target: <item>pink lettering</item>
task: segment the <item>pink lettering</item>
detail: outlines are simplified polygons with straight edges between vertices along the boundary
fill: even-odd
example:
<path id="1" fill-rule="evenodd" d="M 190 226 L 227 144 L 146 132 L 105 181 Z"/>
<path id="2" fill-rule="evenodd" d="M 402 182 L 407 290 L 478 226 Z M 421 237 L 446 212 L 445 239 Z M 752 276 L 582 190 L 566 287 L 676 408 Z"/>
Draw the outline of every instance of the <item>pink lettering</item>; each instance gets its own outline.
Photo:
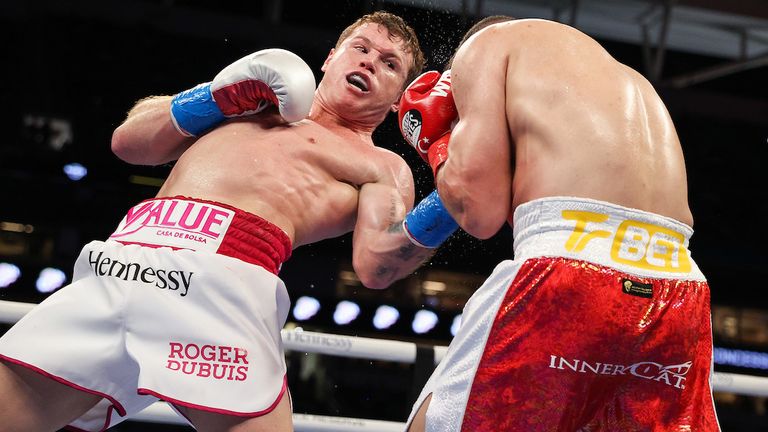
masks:
<path id="1" fill-rule="evenodd" d="M 227 370 L 227 366 L 226 365 L 214 364 L 213 369 L 213 377 L 216 379 L 223 379 L 225 376 Z M 220 374 L 217 372 L 220 367 L 221 371 Z"/>
<path id="2" fill-rule="evenodd" d="M 165 202 L 160 200 L 158 205 L 150 210 L 148 215 L 145 221 L 144 220 L 144 225 L 149 225 L 153 220 L 155 224 L 159 224 L 162 213 L 163 207 Z"/>
<path id="3" fill-rule="evenodd" d="M 219 356 L 218 361 L 221 362 L 230 362 L 232 361 L 230 357 L 229 358 L 229 354 L 232 350 L 232 348 L 227 346 L 219 346 Z"/>
<path id="4" fill-rule="evenodd" d="M 211 374 L 211 364 L 209 363 L 200 363 L 199 366 L 199 370 L 197 374 L 197 376 L 204 377 L 209 377 Z"/>
<path id="5" fill-rule="evenodd" d="M 219 233 L 215 233 L 211 230 L 211 226 L 214 225 L 220 226 L 225 219 L 227 212 L 220 210 L 212 208 L 202 228 L 202 233 L 209 235 L 213 237 L 218 237 Z"/>
<path id="6" fill-rule="evenodd" d="M 170 360 L 169 358 L 166 368 L 167 368 L 174 371 L 178 371 L 179 370 L 181 366 L 179 362 L 175 360 Z"/>
<path id="7" fill-rule="evenodd" d="M 229 373 L 227 377 L 227 380 L 231 381 L 234 378 L 233 373 L 235 370 L 235 366 L 231 365 L 228 366 L 229 370 Z"/>
<path id="8" fill-rule="evenodd" d="M 160 225 L 167 226 L 175 226 L 176 222 L 170 220 L 172 214 L 175 207 L 178 203 L 177 201 L 171 201 L 170 206 L 170 208 L 166 211 L 165 216 L 160 224 Z"/>
<path id="9" fill-rule="evenodd" d="M 189 224 L 188 220 L 193 208 L 195 207 L 195 203 L 191 202 L 186 204 L 187 206 L 179 221 L 180 226 L 186 229 L 195 229 L 199 227 L 203 219 L 209 208 L 208 206 L 200 206 L 200 210 L 198 212 L 194 222 L 191 224 Z"/>
<path id="10" fill-rule="evenodd" d="M 196 375 L 200 377 L 221 380 L 225 379 L 231 381 L 245 381 L 248 377 L 247 373 L 249 368 L 247 359 L 248 351 L 242 348 L 207 344 L 201 345 L 190 343 L 169 342 L 170 351 L 165 368 L 189 375 Z"/>
<path id="11" fill-rule="evenodd" d="M 187 359 L 194 359 L 198 357 L 200 353 L 200 351 L 199 347 L 195 344 L 187 344 L 184 351 Z M 190 354 L 191 351 L 194 354 Z"/>
<path id="12" fill-rule="evenodd" d="M 242 363 L 248 364 L 248 362 L 246 358 L 247 354 L 247 350 L 240 348 L 234 348 L 235 352 L 234 364 L 235 363 L 240 363 L 240 359 L 244 361 Z"/>
<path id="13" fill-rule="evenodd" d="M 197 365 L 197 362 L 191 362 L 183 361 L 182 364 L 182 372 L 190 375 L 194 373 Z M 189 368 L 189 371 L 187 367 L 188 365 L 192 367 Z"/>
<path id="14" fill-rule="evenodd" d="M 196 235 L 188 234 L 186 234 L 182 237 L 185 239 L 191 240 L 203 243 L 207 243 L 207 241 L 204 237 Z"/>
<path id="15" fill-rule="evenodd" d="M 169 358 L 173 358 L 176 356 L 183 358 L 181 355 L 182 345 L 182 344 L 175 342 L 171 342 L 169 343 L 170 345 L 171 351 L 169 355 Z"/>
<path id="16" fill-rule="evenodd" d="M 201 349 L 201 355 L 204 360 L 210 361 L 214 361 L 216 357 L 215 352 L 216 350 L 214 346 L 210 345 L 203 345 Z"/>
<path id="17" fill-rule="evenodd" d="M 238 374 L 235 378 L 235 380 L 239 381 L 243 381 L 247 379 L 247 373 L 248 367 L 246 366 L 239 366 L 237 369 L 237 374 Z"/>
<path id="18" fill-rule="evenodd" d="M 134 207 L 128 210 L 126 218 L 126 227 L 130 225 L 143 215 L 148 212 L 154 203 L 155 202 L 147 202 L 135 211 L 136 207 Z"/>

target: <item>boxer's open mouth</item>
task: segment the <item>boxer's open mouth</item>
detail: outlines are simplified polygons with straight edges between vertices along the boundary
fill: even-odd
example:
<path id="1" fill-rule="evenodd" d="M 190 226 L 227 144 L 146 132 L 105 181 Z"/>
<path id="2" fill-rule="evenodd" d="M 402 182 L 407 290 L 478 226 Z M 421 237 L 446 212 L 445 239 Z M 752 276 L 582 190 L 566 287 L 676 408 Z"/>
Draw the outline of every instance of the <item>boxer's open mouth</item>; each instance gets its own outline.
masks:
<path id="1" fill-rule="evenodd" d="M 358 73 L 352 73 L 347 76 L 347 81 L 352 85 L 358 88 L 364 92 L 368 92 L 369 88 L 368 77 Z"/>

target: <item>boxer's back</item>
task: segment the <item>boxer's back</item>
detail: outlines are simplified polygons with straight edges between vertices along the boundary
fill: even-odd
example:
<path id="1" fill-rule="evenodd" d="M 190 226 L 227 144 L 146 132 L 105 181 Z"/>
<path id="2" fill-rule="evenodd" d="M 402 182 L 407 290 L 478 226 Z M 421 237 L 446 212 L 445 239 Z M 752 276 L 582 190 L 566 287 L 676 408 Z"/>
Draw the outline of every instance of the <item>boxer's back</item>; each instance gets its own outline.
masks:
<path id="1" fill-rule="evenodd" d="M 512 210 L 521 203 L 545 196 L 572 196 L 598 199 L 671 217 L 688 224 L 693 224 L 687 201 L 687 184 L 683 156 L 675 129 L 664 105 L 649 82 L 638 73 L 616 61 L 594 40 L 571 27 L 544 20 L 519 20 L 493 26 L 498 55 L 508 56 L 506 95 L 507 118 L 515 148 Z"/>
<path id="2" fill-rule="evenodd" d="M 394 182 L 394 176 L 390 173 L 396 156 L 361 139 L 355 139 L 349 131 L 341 135 L 307 120 L 289 125 L 270 125 L 268 121 L 240 120 L 221 126 L 202 137 L 181 156 L 158 196 L 182 195 L 223 202 L 260 216 L 284 230 L 292 240 L 294 247 L 347 233 L 354 227 L 358 203 L 358 187 L 364 183 L 381 181 Z"/>

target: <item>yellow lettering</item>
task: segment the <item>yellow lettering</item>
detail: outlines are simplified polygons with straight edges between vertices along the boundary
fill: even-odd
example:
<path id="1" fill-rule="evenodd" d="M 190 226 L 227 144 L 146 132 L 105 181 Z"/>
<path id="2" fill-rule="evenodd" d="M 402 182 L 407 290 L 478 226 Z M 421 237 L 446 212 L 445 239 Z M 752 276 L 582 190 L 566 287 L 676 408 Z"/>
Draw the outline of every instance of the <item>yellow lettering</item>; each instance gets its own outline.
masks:
<path id="1" fill-rule="evenodd" d="M 611 250 L 611 258 L 616 262 L 625 264 L 645 269 L 672 272 L 690 272 L 691 266 L 687 251 L 684 245 L 685 238 L 682 234 L 660 226 L 626 219 L 619 227 L 614 238 Z"/>
<path id="2" fill-rule="evenodd" d="M 605 214 L 584 211 L 564 210 L 562 213 L 562 217 L 567 220 L 575 220 L 576 224 L 571 234 L 565 244 L 566 250 L 578 252 L 584 249 L 589 241 L 595 238 L 608 238 L 610 235 L 610 231 L 598 230 L 586 233 L 586 225 L 591 222 L 594 223 L 599 223 L 607 221 L 609 216 Z"/>
<path id="3" fill-rule="evenodd" d="M 618 256 L 625 260 L 633 262 L 642 260 L 646 253 L 647 247 L 650 237 L 646 230 L 631 226 L 626 228 L 626 232 L 623 233 L 624 239 L 619 245 L 619 248 L 617 252 Z M 614 242 L 614 247 L 617 245 Z"/>

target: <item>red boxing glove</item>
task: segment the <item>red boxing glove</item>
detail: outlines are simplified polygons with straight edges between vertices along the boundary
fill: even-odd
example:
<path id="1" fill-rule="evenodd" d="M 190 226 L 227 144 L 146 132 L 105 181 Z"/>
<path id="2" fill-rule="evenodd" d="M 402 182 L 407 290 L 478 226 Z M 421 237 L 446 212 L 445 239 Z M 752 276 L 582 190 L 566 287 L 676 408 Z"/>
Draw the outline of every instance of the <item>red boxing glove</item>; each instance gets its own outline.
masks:
<path id="1" fill-rule="evenodd" d="M 417 151 L 422 158 L 430 164 L 434 173 L 447 156 L 447 145 L 448 139 L 440 140 L 443 135 L 449 133 L 458 116 L 451 89 L 450 70 L 446 70 L 442 75 L 436 71 L 429 71 L 416 78 L 406 89 L 403 94 L 399 105 L 398 118 L 401 132 L 403 136 Z M 439 140 L 442 145 L 442 150 L 431 150 Z"/>

